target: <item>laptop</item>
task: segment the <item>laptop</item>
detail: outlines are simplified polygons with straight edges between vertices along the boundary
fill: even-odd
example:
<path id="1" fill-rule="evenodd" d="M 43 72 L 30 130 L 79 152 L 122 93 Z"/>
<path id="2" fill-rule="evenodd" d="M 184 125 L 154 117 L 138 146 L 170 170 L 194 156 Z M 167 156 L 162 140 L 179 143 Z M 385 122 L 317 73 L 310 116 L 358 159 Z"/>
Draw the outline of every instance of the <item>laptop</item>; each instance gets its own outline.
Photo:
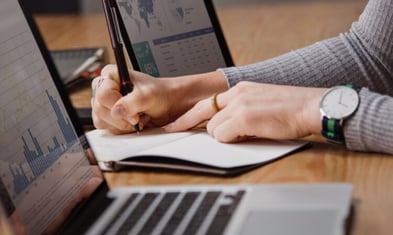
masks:
<path id="1" fill-rule="evenodd" d="M 120 32 L 131 63 L 134 69 L 151 75 L 155 77 L 169 77 L 199 73 L 214 71 L 218 68 L 233 66 L 233 62 L 216 14 L 212 0 L 162 0 L 158 1 L 148 0 L 143 1 L 137 0 L 113 0 L 113 5 L 116 9 L 118 23 Z"/>
<path id="2" fill-rule="evenodd" d="M 128 186 L 110 190 L 96 162 L 75 112 L 68 98 L 50 55 L 26 6 L 25 0 L 3 0 L 0 15 L 0 144 L 2 151 L 0 158 L 0 201 L 3 206 L 6 219 L 1 221 L 10 224 L 14 234 L 194 234 L 272 234 L 277 235 L 310 234 L 344 234 L 347 230 L 347 223 L 351 209 L 351 185 L 343 183 L 325 184 L 203 185 Z"/>

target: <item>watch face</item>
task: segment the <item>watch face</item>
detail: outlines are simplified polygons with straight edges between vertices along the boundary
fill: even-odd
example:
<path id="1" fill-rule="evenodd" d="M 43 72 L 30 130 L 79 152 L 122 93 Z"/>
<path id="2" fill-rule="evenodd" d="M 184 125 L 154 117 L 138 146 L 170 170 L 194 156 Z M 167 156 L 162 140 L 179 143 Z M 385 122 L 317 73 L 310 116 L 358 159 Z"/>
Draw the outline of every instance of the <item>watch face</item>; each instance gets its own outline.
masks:
<path id="1" fill-rule="evenodd" d="M 358 94 L 354 89 L 344 86 L 338 86 L 330 89 L 325 93 L 321 99 L 320 105 L 320 109 L 323 115 L 327 116 L 329 118 L 341 119 L 347 117 L 353 113 L 357 109 L 359 102 L 359 98 Z"/>

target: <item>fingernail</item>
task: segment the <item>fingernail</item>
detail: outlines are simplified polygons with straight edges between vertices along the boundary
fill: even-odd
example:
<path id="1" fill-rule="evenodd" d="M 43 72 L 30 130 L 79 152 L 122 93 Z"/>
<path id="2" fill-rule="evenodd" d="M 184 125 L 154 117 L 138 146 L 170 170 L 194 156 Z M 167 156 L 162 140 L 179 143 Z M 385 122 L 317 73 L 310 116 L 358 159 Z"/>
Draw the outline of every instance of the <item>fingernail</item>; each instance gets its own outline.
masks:
<path id="1" fill-rule="evenodd" d="M 133 117 L 129 117 L 128 120 L 129 123 L 133 125 L 134 125 L 138 124 L 138 120 L 137 120 Z"/>
<path id="2" fill-rule="evenodd" d="M 115 114 L 119 116 L 124 116 L 126 115 L 126 111 L 124 107 L 120 105 L 116 107 L 115 108 Z"/>
<path id="3" fill-rule="evenodd" d="M 169 131 L 174 129 L 175 127 L 175 122 L 174 122 L 167 124 L 164 128 L 164 129 Z"/>

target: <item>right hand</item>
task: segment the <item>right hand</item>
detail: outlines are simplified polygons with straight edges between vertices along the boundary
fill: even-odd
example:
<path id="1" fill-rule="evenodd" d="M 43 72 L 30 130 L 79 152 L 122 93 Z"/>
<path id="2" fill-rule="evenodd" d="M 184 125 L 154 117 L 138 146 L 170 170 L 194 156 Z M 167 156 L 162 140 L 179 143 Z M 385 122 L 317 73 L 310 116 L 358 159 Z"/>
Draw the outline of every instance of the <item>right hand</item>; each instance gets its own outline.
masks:
<path id="1" fill-rule="evenodd" d="M 107 129 L 114 133 L 125 133 L 135 131 L 133 126 L 138 123 L 140 128 L 149 127 L 160 127 L 172 122 L 189 109 L 197 102 L 210 96 L 212 93 L 225 91 L 227 88 L 226 80 L 221 72 L 215 72 L 193 75 L 165 78 L 155 78 L 149 75 L 135 71 L 130 71 L 131 79 L 134 85 L 133 91 L 124 97 L 120 94 L 120 80 L 118 76 L 117 67 L 114 65 L 106 65 L 102 71 L 100 76 L 94 79 L 92 83 L 93 94 L 92 103 L 92 114 L 95 127 L 99 129 Z"/>
<path id="2" fill-rule="evenodd" d="M 100 76 L 94 79 L 92 83 L 93 95 L 91 104 L 93 112 L 92 113 L 94 126 L 99 129 L 107 129 L 114 133 L 125 133 L 135 131 L 133 126 L 138 123 L 142 129 L 145 125 L 160 126 L 168 123 L 171 119 L 169 113 L 172 112 L 172 106 L 173 102 L 170 95 L 170 89 L 167 83 L 162 79 L 156 79 L 146 74 L 134 71 L 129 71 L 134 85 L 134 91 L 123 97 L 120 92 L 120 80 L 118 76 L 117 67 L 114 65 L 106 65 L 102 71 Z"/>

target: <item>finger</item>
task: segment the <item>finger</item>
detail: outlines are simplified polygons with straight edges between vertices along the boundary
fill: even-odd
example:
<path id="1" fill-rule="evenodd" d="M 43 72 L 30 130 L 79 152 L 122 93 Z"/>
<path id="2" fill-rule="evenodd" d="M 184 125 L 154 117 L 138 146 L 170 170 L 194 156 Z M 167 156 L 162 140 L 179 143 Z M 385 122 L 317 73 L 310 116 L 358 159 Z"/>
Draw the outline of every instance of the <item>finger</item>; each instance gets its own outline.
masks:
<path id="1" fill-rule="evenodd" d="M 243 128 L 244 126 L 242 122 L 245 121 L 239 117 L 238 113 L 240 113 L 236 105 L 231 105 L 232 103 L 226 107 L 211 118 L 207 124 L 206 128 L 208 133 L 216 139 L 221 142 L 229 142 L 238 141 L 239 137 L 244 136 L 247 134 Z M 224 125 L 228 130 L 221 131 Z M 235 110 L 233 107 L 235 106 Z"/>
<path id="2" fill-rule="evenodd" d="M 112 76 L 101 75 L 97 77 L 92 80 L 91 87 L 93 90 L 98 88 L 101 87 L 101 86 L 105 79 L 112 80 L 112 82 L 113 82 L 119 86 L 119 84 L 120 84 L 118 80 L 112 77 Z"/>
<path id="3" fill-rule="evenodd" d="M 226 143 L 231 142 L 237 142 L 243 139 L 244 139 L 245 136 L 239 135 L 239 134 L 233 126 L 237 124 L 236 121 L 232 118 L 228 119 L 227 119 L 219 125 L 214 128 L 213 135 L 212 135 L 217 141 Z"/>
<path id="4" fill-rule="evenodd" d="M 124 120 L 120 119 L 115 119 L 112 117 L 110 112 L 111 110 L 97 103 L 93 104 L 96 106 L 93 110 L 93 122 L 95 127 L 99 129 L 105 129 L 116 130 L 117 132 L 122 131 L 130 132 L 130 131 L 134 130 L 133 125 L 132 125 Z"/>
<path id="5" fill-rule="evenodd" d="M 96 127 L 102 129 L 107 129 L 123 131 L 128 131 L 132 130 L 130 123 L 125 120 L 113 118 L 111 115 L 111 109 L 114 103 L 122 97 L 120 93 L 116 89 L 117 85 L 117 81 L 109 78 L 103 77 L 97 78 L 95 83 L 96 87 L 94 92 L 95 96 L 92 101 L 93 113 L 93 120 Z"/>
<path id="6" fill-rule="evenodd" d="M 110 77 L 119 82 L 120 85 L 121 80 L 119 76 L 118 69 L 117 65 L 112 64 L 108 64 L 103 68 L 101 72 L 101 76 L 103 76 Z M 132 71 L 130 68 L 129 71 L 130 79 L 134 84 L 134 76 L 131 75 L 136 71 Z"/>
<path id="7" fill-rule="evenodd" d="M 222 110 L 211 118 L 208 122 L 206 126 L 207 132 L 214 137 L 215 137 L 215 132 L 218 126 L 219 127 L 223 123 L 231 119 L 233 114 L 228 108 L 224 108 L 226 109 Z M 236 128 L 239 128 L 237 124 Z M 234 128 L 233 126 L 232 128 Z"/>
<path id="8" fill-rule="evenodd" d="M 108 65 L 103 68 L 100 76 L 94 79 L 92 83 L 93 95 L 91 103 L 93 108 L 93 119 L 94 125 L 98 128 L 103 129 L 107 129 L 117 133 L 124 132 L 128 132 L 134 129 L 132 125 L 126 120 L 114 118 L 111 114 L 111 109 L 118 100 L 122 98 L 120 91 L 119 79 L 117 71 L 117 67 L 114 65 Z"/>
<path id="9" fill-rule="evenodd" d="M 139 92 L 135 91 L 134 91 L 123 97 L 116 102 L 111 109 L 111 114 L 114 118 L 121 119 L 125 120 L 131 124 L 134 125 L 138 124 L 140 121 L 139 113 L 143 113 L 145 111 L 147 104 L 147 102 L 141 102 L 137 93 Z"/>
<path id="10" fill-rule="evenodd" d="M 103 118 L 105 114 L 102 114 L 106 112 L 102 109 L 93 109 L 93 113 L 92 118 L 94 126 L 98 129 L 110 129 L 115 128 L 107 122 L 106 122 L 104 118 Z"/>
<path id="11" fill-rule="evenodd" d="M 119 84 L 117 80 L 112 79 L 112 77 L 101 76 L 94 79 L 94 83 L 95 87 L 93 89 L 93 103 L 96 101 L 100 103 L 102 105 L 108 108 L 110 108 L 122 97 L 119 90 Z"/>
<path id="12" fill-rule="evenodd" d="M 107 64 L 101 71 L 101 76 L 106 77 L 110 77 L 119 82 L 120 84 L 120 78 L 119 78 L 117 66 L 113 64 Z"/>
<path id="13" fill-rule="evenodd" d="M 160 117 L 160 119 L 169 119 L 169 117 L 165 117 L 165 113 L 167 113 L 168 106 L 165 94 L 154 88 L 160 86 L 156 84 L 159 80 L 155 80 L 155 84 L 153 86 L 151 80 L 153 79 L 150 77 L 145 77 L 144 74 L 138 74 L 134 79 L 139 79 L 143 78 L 144 86 L 135 86 L 135 89 L 130 93 L 118 100 L 114 105 L 112 109 L 112 115 L 118 118 L 122 118 L 131 121 L 131 123 L 135 124 L 139 122 L 142 115 L 146 115 L 150 117 Z M 169 112 L 167 115 L 169 116 Z"/>
<path id="14" fill-rule="evenodd" d="M 140 117 L 140 121 L 138 123 L 140 130 L 143 130 L 145 126 L 148 126 L 148 122 L 149 123 L 151 119 L 150 116 L 144 114 L 139 116 Z"/>
<path id="15" fill-rule="evenodd" d="M 165 130 L 169 132 L 175 132 L 187 130 L 192 128 L 205 121 L 210 119 L 216 112 L 211 103 L 211 97 L 200 101 L 184 114 L 172 123 L 168 124 L 170 125 L 165 126 Z"/>
<path id="16" fill-rule="evenodd" d="M 247 102 L 245 104 L 244 101 L 246 99 L 242 99 L 244 92 L 240 91 L 238 87 L 235 89 L 231 89 L 224 93 L 220 94 L 218 102 L 221 109 L 218 113 L 211 118 L 207 125 L 207 132 L 215 138 L 220 141 L 225 142 L 229 142 L 238 141 L 248 134 L 246 129 L 243 129 L 247 126 L 244 122 L 246 121 L 244 117 L 249 112 Z M 230 129 L 222 131 L 222 126 L 226 126 Z"/>
<path id="17" fill-rule="evenodd" d="M 99 96 L 98 98 L 100 103 L 108 107 L 109 107 L 113 106 L 114 102 L 112 101 L 116 100 L 116 101 L 121 97 L 120 92 L 120 80 L 118 74 L 117 66 L 112 64 L 109 64 L 104 67 L 101 72 L 101 76 L 100 76 L 93 80 L 92 87 L 93 85 L 93 97 Z M 108 92 L 108 94 L 104 94 Z"/>

